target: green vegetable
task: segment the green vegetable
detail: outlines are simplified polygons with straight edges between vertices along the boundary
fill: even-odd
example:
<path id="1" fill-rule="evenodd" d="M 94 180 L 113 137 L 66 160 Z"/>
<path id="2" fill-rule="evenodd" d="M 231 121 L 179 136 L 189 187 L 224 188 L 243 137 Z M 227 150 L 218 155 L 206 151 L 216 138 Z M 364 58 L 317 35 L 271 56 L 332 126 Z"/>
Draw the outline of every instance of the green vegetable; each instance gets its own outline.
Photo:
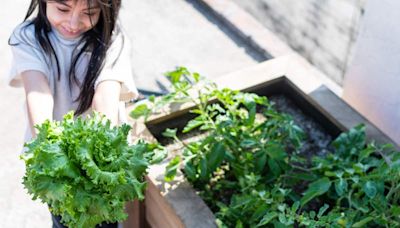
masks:
<path id="1" fill-rule="evenodd" d="M 62 217 L 62 223 L 70 227 L 92 227 L 103 222 L 115 222 L 125 220 L 128 216 L 124 211 L 126 202 L 135 199 L 143 199 L 145 186 L 144 176 L 150 163 L 162 160 L 165 155 L 163 148 L 154 144 L 149 144 L 139 140 L 135 145 L 128 145 L 127 139 L 130 126 L 125 124 L 119 127 L 110 127 L 110 121 L 97 113 L 84 119 L 80 117 L 74 120 L 74 113 L 70 112 L 64 116 L 63 121 L 46 121 L 41 125 L 36 127 L 39 131 L 37 138 L 25 145 L 28 150 L 20 156 L 26 162 L 26 171 L 23 181 L 25 187 L 32 196 L 34 200 L 38 198 L 49 206 L 52 213 Z"/>

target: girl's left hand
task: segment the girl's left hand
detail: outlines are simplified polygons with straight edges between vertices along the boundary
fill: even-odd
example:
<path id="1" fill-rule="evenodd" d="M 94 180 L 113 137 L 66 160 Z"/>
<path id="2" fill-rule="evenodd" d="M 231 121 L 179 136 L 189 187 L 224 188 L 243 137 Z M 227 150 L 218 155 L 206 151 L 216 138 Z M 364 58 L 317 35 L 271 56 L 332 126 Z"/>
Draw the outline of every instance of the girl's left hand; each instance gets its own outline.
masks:
<path id="1" fill-rule="evenodd" d="M 119 97 L 121 88 L 121 84 L 119 81 L 111 80 L 107 80 L 99 83 L 95 89 L 95 92 L 92 103 L 92 109 L 101 113 L 105 115 L 111 122 L 113 126 L 117 126 L 119 121 L 118 117 Z"/>

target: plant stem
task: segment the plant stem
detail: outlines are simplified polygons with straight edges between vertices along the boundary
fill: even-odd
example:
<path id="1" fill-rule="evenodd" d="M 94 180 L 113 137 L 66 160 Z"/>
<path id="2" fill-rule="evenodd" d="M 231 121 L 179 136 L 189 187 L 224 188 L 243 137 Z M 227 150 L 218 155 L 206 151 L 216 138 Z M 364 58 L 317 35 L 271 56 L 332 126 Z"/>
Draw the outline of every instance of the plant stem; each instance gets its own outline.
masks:
<path id="1" fill-rule="evenodd" d="M 349 193 L 347 197 L 348 202 L 349 204 L 349 208 L 352 208 L 352 202 L 351 197 L 353 192 L 353 188 Z"/>
<path id="2" fill-rule="evenodd" d="M 393 187 L 391 188 L 389 192 L 386 197 L 386 200 L 389 200 L 391 198 L 392 194 L 398 191 L 400 187 L 400 184 L 397 185 L 397 186 L 393 188 Z M 392 180 L 392 186 L 394 185 L 394 183 Z"/>
<path id="3" fill-rule="evenodd" d="M 291 164 L 293 168 L 298 169 L 302 171 L 309 172 L 313 170 L 311 169 L 310 169 L 302 167 L 292 164 Z"/>

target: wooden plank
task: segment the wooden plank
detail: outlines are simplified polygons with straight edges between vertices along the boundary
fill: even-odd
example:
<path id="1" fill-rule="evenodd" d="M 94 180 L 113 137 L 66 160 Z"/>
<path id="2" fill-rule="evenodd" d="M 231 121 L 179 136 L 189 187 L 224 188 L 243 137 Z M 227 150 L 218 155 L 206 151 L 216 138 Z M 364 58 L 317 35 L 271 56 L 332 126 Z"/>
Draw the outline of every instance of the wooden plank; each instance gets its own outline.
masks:
<path id="1" fill-rule="evenodd" d="M 143 202 L 140 202 L 136 200 L 134 201 L 129 202 L 126 204 L 126 208 L 125 210 L 127 214 L 128 212 L 128 219 L 123 222 L 123 227 L 126 228 L 139 228 L 143 227 L 144 221 L 144 211 L 142 210 L 141 209 Z"/>
<path id="2" fill-rule="evenodd" d="M 160 191 L 157 186 L 153 184 L 150 178 L 147 178 L 148 186 L 146 191 L 145 202 L 145 209 L 146 219 L 149 224 L 152 228 L 183 228 L 185 227 L 178 216 L 177 216 L 175 212 L 170 206 L 163 196 L 161 195 Z"/>

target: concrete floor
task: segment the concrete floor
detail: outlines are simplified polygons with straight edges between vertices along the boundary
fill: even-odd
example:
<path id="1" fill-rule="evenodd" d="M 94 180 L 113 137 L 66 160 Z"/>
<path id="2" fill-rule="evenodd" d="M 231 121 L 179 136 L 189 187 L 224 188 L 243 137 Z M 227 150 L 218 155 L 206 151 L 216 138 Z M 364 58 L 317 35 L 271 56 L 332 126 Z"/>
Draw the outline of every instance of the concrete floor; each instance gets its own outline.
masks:
<path id="1" fill-rule="evenodd" d="M 159 92 L 167 90 L 169 84 L 163 75 L 164 72 L 173 70 L 177 66 L 184 66 L 207 77 L 216 77 L 254 64 L 262 59 L 243 42 L 237 39 L 235 35 L 223 29 L 215 19 L 202 10 L 197 1 L 155 0 L 132 0 L 126 1 L 121 13 L 121 17 L 124 27 L 127 31 L 133 47 L 132 62 L 136 83 L 139 88 L 153 90 Z"/>
<path id="2" fill-rule="evenodd" d="M 216 20 L 212 18 L 205 18 L 195 1 L 157 0 L 131 0 L 125 2 L 121 14 L 123 24 L 131 40 L 133 49 L 132 56 L 133 69 L 135 73 L 135 80 L 139 89 L 162 92 L 167 90 L 168 81 L 162 76 L 163 72 L 172 70 L 177 66 L 186 66 L 190 69 L 208 77 L 216 77 L 255 64 L 262 59 L 239 40 L 219 26 Z M 0 227 L 4 228 L 37 227 L 51 227 L 49 212 L 46 206 L 37 201 L 33 201 L 23 188 L 21 182 L 24 171 L 24 164 L 18 157 L 22 147 L 26 121 L 24 115 L 24 95 L 23 90 L 8 87 L 4 81 L 8 74 L 9 65 L 11 58 L 10 50 L 7 44 L 8 37 L 15 26 L 22 21 L 29 3 L 25 0 L 3 0 L 0 12 L 0 70 L 0 137 L 0 157 Z"/>
<path id="3" fill-rule="evenodd" d="M 5 85 L 4 79 L 8 74 L 10 59 L 10 50 L 7 44 L 8 38 L 12 30 L 23 18 L 29 2 L 24 0 L 8 0 L 2 2 L 3 4 L 0 10 L 0 50 L 0 111 L 1 115 L 0 122 L 0 134 L 1 138 L 0 143 L 0 209 L 0 227 L 9 228 L 36 227 L 38 228 L 51 227 L 49 212 L 45 205 L 37 201 L 32 201 L 30 197 L 26 192 L 21 183 L 25 168 L 23 161 L 19 160 L 19 152 L 21 151 L 26 123 L 23 110 L 24 94 L 22 90 L 11 88 Z"/>

